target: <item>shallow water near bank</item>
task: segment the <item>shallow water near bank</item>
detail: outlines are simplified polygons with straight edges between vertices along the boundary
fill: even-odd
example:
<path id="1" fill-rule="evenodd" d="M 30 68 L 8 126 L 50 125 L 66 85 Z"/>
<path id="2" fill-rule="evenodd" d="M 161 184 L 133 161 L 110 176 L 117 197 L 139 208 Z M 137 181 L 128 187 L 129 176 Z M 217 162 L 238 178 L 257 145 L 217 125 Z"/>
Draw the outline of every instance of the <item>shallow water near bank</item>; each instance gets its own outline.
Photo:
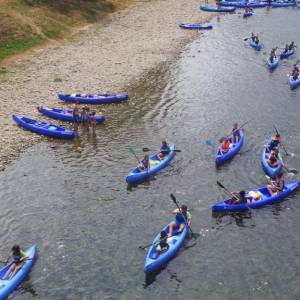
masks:
<path id="1" fill-rule="evenodd" d="M 300 90 L 289 91 L 287 76 L 297 56 L 285 61 L 271 74 L 264 64 L 264 52 L 293 40 L 300 46 L 299 19 L 300 10 L 292 9 L 256 10 L 253 17 L 243 20 L 240 14 L 221 16 L 213 21 L 214 28 L 189 44 L 174 63 L 168 66 L 164 64 L 144 77 L 130 92 L 129 103 L 104 107 L 108 122 L 98 127 L 96 138 L 83 132 L 80 138 L 73 142 L 45 141 L 29 149 L 0 175 L 1 222 L 2 226 L 1 253 L 5 257 L 11 245 L 17 242 L 28 247 L 34 243 L 38 245 L 39 257 L 24 288 L 15 293 L 15 299 L 180 299 L 296 299 L 300 295 L 299 282 L 299 230 L 300 192 L 296 193 L 280 204 L 263 208 L 245 216 L 212 217 L 210 206 L 227 195 L 216 184 L 217 179 L 231 190 L 251 188 L 267 184 L 260 163 L 260 155 L 265 141 L 273 132 L 273 123 L 281 131 L 286 148 L 296 156 L 283 157 L 287 166 L 300 170 L 299 103 Z M 198 239 L 187 241 L 183 249 L 148 286 L 145 282 L 143 269 L 146 253 L 138 247 L 150 243 L 163 226 L 173 218 L 170 211 L 175 207 L 169 195 L 172 191 L 180 202 L 189 206 L 193 215 L 193 230 L 201 235 Z M 143 147 L 156 148 L 164 137 L 181 149 L 170 165 L 151 180 L 131 188 L 127 187 L 124 178 L 137 161 L 127 149 L 131 148 L 141 157 Z M 242 123 L 251 120 L 245 127 L 246 141 L 241 153 L 229 163 L 216 170 L 214 164 L 213 149 L 204 143 L 208 139 L 215 141 L 229 130 L 234 121 Z M 264 48 L 259 54 L 242 41 L 251 31 L 259 32 Z"/>

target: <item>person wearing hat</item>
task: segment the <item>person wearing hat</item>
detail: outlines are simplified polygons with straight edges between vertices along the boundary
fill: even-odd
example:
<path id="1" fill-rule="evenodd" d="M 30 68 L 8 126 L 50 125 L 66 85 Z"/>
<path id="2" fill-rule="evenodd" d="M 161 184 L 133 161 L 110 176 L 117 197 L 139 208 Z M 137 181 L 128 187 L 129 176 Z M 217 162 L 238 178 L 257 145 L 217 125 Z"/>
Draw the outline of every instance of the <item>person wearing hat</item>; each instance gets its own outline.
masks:
<path id="1" fill-rule="evenodd" d="M 278 134 L 276 134 L 274 138 L 273 136 L 272 138 L 268 145 L 267 146 L 269 151 L 271 152 L 271 150 L 275 149 L 273 148 L 278 148 L 278 147 L 280 144 L 280 135 Z"/>
<path id="2" fill-rule="evenodd" d="M 171 223 L 169 226 L 169 232 L 168 236 L 170 237 L 172 236 L 175 229 L 177 229 L 177 234 L 183 231 L 183 230 L 186 225 L 190 226 L 191 224 L 191 222 L 192 216 L 190 212 L 188 212 L 187 207 L 186 205 L 181 205 L 180 209 L 178 208 L 174 209 L 172 213 L 175 214 L 175 222 Z"/>
<path id="3" fill-rule="evenodd" d="M 163 140 L 162 143 L 161 148 L 160 146 L 160 151 L 157 155 L 157 156 L 159 160 L 163 160 L 165 157 L 166 156 L 171 152 L 171 150 L 166 141 L 167 140 Z"/>

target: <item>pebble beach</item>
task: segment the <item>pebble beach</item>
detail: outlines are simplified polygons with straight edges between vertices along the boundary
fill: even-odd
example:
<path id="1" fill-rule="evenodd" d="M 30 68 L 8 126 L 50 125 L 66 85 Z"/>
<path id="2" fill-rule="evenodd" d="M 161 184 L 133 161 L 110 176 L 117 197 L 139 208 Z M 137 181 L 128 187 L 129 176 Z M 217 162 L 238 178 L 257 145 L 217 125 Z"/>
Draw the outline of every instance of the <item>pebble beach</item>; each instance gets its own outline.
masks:
<path id="1" fill-rule="evenodd" d="M 37 105 L 52 107 L 67 107 L 56 98 L 58 92 L 76 92 L 86 93 L 93 92 L 125 92 L 145 74 L 160 64 L 172 60 L 189 41 L 198 36 L 200 32 L 182 30 L 177 25 L 182 22 L 206 22 L 215 15 L 199 11 L 199 1 L 190 1 L 168 0 L 164 1 L 136 2 L 126 9 L 112 14 L 100 23 L 81 28 L 76 34 L 62 41 L 49 44 L 9 60 L 9 65 L 4 60 L 3 65 L 6 73 L 0 82 L 0 97 L 2 105 L 0 111 L 0 132 L 1 136 L 0 157 L 0 166 L 1 170 L 29 146 L 45 138 L 18 128 L 10 118 L 13 113 L 25 115 L 31 117 L 43 119 L 36 110 Z"/>

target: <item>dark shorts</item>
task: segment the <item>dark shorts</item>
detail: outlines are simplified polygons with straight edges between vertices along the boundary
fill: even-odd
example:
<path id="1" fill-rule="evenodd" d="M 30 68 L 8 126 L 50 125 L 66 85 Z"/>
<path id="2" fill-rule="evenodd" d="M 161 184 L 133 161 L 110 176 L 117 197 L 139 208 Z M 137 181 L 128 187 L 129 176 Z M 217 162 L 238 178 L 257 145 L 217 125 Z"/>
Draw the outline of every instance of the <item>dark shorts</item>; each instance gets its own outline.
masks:
<path id="1" fill-rule="evenodd" d="M 73 118 L 74 123 L 78 124 L 82 121 L 81 120 L 80 116 L 76 115 L 74 115 Z"/>

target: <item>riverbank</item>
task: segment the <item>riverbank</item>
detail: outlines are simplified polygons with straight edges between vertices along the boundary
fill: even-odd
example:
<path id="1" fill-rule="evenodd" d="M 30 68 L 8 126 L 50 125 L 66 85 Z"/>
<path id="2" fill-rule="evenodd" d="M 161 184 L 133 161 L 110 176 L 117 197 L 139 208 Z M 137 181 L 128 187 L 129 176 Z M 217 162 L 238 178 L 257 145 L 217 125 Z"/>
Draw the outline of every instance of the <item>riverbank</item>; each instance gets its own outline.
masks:
<path id="1" fill-rule="evenodd" d="M 58 92 L 76 92 L 119 91 L 125 91 L 143 75 L 156 66 L 173 58 L 185 44 L 200 33 L 183 30 L 178 27 L 179 22 L 205 22 L 214 15 L 199 11 L 199 1 L 193 1 L 186 2 L 175 0 L 167 0 L 136 3 L 124 10 L 110 15 L 105 21 L 100 24 L 85 27 L 76 35 L 58 44 L 52 44 L 45 48 L 38 48 L 28 56 L 17 59 L 13 67 L 2 68 L 0 74 L 0 97 L 2 101 L 0 113 L 0 128 L 1 142 L 0 151 L 1 169 L 13 159 L 22 151 L 35 142 L 40 141 L 42 137 L 18 128 L 11 119 L 12 113 L 23 114 L 42 119 L 36 111 L 36 105 L 53 106 L 63 106 L 55 99 Z"/>

